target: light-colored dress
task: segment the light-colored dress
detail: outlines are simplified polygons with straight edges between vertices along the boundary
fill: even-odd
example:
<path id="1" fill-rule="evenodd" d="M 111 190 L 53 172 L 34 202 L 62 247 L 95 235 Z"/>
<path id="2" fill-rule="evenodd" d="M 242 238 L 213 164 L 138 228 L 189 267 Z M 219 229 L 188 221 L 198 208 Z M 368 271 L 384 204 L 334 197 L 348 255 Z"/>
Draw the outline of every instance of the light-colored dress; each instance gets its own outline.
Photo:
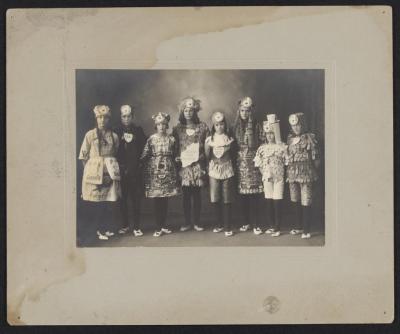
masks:
<path id="1" fill-rule="evenodd" d="M 283 199 L 284 184 L 285 164 L 287 160 L 287 145 L 280 143 L 269 144 L 265 143 L 258 148 L 254 160 L 255 166 L 259 168 L 261 172 L 264 188 L 264 193 L 266 198 L 279 199 Z"/>
<path id="2" fill-rule="evenodd" d="M 99 152 L 99 141 L 97 129 L 92 129 L 86 133 L 80 150 L 79 159 L 85 161 L 84 174 L 82 182 L 82 196 L 83 200 L 95 202 L 110 201 L 117 201 L 121 195 L 120 180 L 111 178 L 112 172 L 107 169 L 106 159 L 111 160 L 116 164 L 116 156 L 119 144 L 118 136 L 116 134 L 109 130 L 105 132 L 101 140 L 101 152 Z M 99 170 L 94 170 L 97 166 Z M 92 179 L 87 176 L 91 175 Z"/>
<path id="3" fill-rule="evenodd" d="M 147 198 L 162 197 L 171 197 L 179 194 L 179 189 L 177 173 L 175 162 L 176 153 L 177 151 L 175 138 L 170 135 L 161 135 L 157 133 L 149 137 L 144 148 L 141 159 L 145 162 L 144 176 L 145 186 L 145 194 Z"/>

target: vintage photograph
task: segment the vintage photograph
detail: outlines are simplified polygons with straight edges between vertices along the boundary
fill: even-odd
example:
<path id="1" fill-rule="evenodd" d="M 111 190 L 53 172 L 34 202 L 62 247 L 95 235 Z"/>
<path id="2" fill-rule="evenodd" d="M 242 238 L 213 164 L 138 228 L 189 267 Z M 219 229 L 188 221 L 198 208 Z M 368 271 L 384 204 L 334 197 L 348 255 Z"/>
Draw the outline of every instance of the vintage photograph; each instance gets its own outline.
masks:
<path id="1" fill-rule="evenodd" d="M 77 197 L 77 247 L 162 246 L 324 246 L 324 208 L 324 69 L 196 70 L 116 70 L 76 69 L 76 101 Z"/>
<path id="2" fill-rule="evenodd" d="M 13 8 L 5 13 L 6 22 L 7 250 L 7 320 L 10 325 L 199 325 L 390 324 L 395 318 L 394 232 L 393 79 L 392 6 L 278 6 L 261 6 L 65 8 Z"/>

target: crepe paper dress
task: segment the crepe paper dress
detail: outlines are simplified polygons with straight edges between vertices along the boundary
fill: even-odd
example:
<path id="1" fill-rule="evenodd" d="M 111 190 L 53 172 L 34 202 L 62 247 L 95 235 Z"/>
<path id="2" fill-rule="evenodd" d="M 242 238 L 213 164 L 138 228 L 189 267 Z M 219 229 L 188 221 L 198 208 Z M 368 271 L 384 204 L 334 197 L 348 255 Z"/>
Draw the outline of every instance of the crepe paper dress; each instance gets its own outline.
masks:
<path id="1" fill-rule="evenodd" d="M 287 176 L 286 181 L 290 183 L 311 183 L 317 180 L 318 178 L 317 172 L 314 164 L 314 160 L 319 160 L 319 148 L 314 134 L 310 133 L 306 133 L 296 137 L 294 134 L 289 134 L 287 142 L 288 146 L 288 157 Z"/>
<path id="2" fill-rule="evenodd" d="M 182 186 L 191 186 L 200 187 L 204 185 L 204 179 L 206 175 L 206 165 L 204 147 L 205 140 L 209 134 L 209 130 L 206 124 L 202 122 L 189 125 L 179 124 L 173 128 L 172 134 L 177 141 L 178 155 L 179 155 L 191 146 L 198 150 L 198 160 L 187 166 L 182 167 L 179 172 Z"/>
<path id="3" fill-rule="evenodd" d="M 179 187 L 175 159 L 177 152 L 176 141 L 174 137 L 168 134 L 164 135 L 156 133 L 149 137 L 145 145 L 141 158 L 145 163 L 144 173 L 145 193 L 146 197 L 150 198 L 161 197 L 171 197 L 179 194 Z"/>
<path id="4" fill-rule="evenodd" d="M 248 125 L 244 131 L 238 131 L 238 124 L 235 130 L 235 140 L 236 140 L 238 149 L 236 162 L 238 190 L 239 194 L 249 195 L 250 194 L 258 194 L 263 193 L 262 177 L 260 171 L 254 164 L 254 160 L 258 146 L 262 139 L 262 132 L 259 125 L 256 124 L 252 127 L 250 129 Z"/>
<path id="5" fill-rule="evenodd" d="M 211 147 L 210 154 L 208 170 L 208 173 L 210 177 L 220 180 L 224 180 L 230 178 L 234 176 L 234 171 L 230 154 L 230 147 L 234 139 L 229 139 L 226 134 L 217 135 L 219 134 L 214 134 L 214 136 L 209 136 L 206 140 L 206 144 Z"/>
<path id="6" fill-rule="evenodd" d="M 85 136 L 80 150 L 79 159 L 85 161 L 84 174 L 82 182 L 82 198 L 86 201 L 98 202 L 107 201 L 117 201 L 121 194 L 120 179 L 118 165 L 116 161 L 116 157 L 119 145 L 118 136 L 110 130 L 106 131 L 99 141 L 98 131 L 96 128 L 87 132 Z M 114 166 L 115 170 L 110 167 Z"/>
<path id="7" fill-rule="evenodd" d="M 223 203 L 232 203 L 235 197 L 234 176 L 235 175 L 231 156 L 232 154 L 233 139 L 228 137 L 226 134 L 215 134 L 206 138 L 206 145 L 210 147 L 208 172 L 210 185 L 210 197 L 211 203 L 216 203 L 222 200 Z"/>
<path id="8" fill-rule="evenodd" d="M 284 182 L 285 166 L 287 159 L 287 145 L 280 143 L 265 143 L 260 146 L 257 151 L 254 160 L 255 166 L 259 168 L 261 172 L 264 188 L 265 198 L 281 199 L 283 198 Z"/>

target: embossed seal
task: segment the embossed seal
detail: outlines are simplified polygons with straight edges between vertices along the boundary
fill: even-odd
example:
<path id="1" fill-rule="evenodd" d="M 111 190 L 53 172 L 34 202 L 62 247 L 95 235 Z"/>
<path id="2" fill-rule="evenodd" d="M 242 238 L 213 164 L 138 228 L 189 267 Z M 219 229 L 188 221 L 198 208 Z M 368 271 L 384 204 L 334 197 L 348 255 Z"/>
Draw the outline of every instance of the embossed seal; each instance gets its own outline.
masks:
<path id="1" fill-rule="evenodd" d="M 272 314 L 277 312 L 280 308 L 280 302 L 278 298 L 274 296 L 269 296 L 264 300 L 263 305 L 263 309 L 267 312 Z"/>

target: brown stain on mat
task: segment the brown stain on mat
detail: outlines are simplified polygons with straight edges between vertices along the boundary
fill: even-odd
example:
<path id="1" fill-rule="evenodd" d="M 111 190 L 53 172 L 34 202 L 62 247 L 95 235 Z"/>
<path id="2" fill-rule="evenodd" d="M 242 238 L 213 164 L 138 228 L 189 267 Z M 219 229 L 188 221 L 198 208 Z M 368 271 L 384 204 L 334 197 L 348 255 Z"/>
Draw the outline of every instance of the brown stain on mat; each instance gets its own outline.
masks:
<path id="1" fill-rule="evenodd" d="M 51 288 L 66 282 L 70 279 L 83 274 L 86 270 L 86 265 L 83 256 L 76 251 L 72 251 L 67 254 L 65 266 L 66 271 L 52 278 L 51 282 L 42 280 L 25 289 L 22 293 L 12 299 L 7 301 L 7 320 L 10 325 L 28 325 L 22 320 L 21 313 L 23 304 L 27 300 L 31 302 L 36 303 L 40 301 L 41 295 Z M 43 271 L 47 272 L 47 268 Z"/>

